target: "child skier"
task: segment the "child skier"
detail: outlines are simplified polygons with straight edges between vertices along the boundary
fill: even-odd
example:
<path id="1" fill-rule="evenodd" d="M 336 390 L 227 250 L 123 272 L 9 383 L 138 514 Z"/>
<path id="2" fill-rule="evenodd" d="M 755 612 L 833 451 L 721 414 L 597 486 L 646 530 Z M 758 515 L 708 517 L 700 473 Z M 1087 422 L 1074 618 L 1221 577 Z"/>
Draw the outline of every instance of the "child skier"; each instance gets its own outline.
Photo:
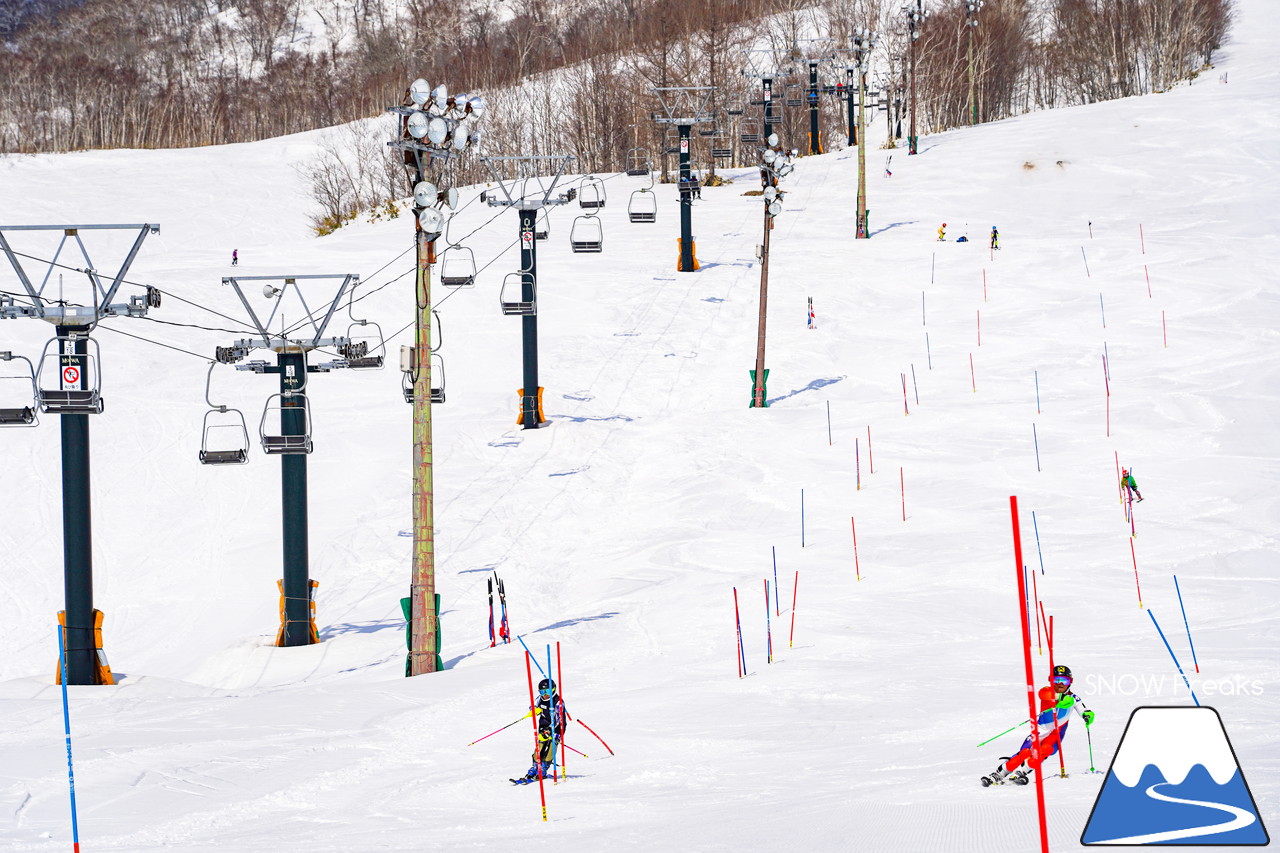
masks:
<path id="1" fill-rule="evenodd" d="M 232 258 L 232 266 L 238 266 L 238 249 L 233 249 Z"/>
<path id="2" fill-rule="evenodd" d="M 1069 691 L 1072 681 L 1071 671 L 1068 666 L 1058 665 L 1053 668 L 1049 686 L 1041 688 L 1039 692 L 1040 711 L 1037 721 L 1039 732 L 1039 751 L 1036 752 L 1031 736 L 1025 739 L 1018 753 L 1011 757 L 1002 758 L 995 772 L 981 780 L 984 787 L 994 784 L 1005 784 L 1007 780 L 1023 786 L 1030 781 L 1027 770 L 1018 770 L 1025 762 L 1031 770 L 1037 770 L 1045 759 L 1057 753 L 1061 742 L 1065 736 L 1070 714 L 1074 712 L 1080 714 L 1087 728 L 1094 720 L 1093 712 L 1083 708 L 1077 696 Z"/>
<path id="3" fill-rule="evenodd" d="M 568 717 L 565 706 L 558 693 L 554 681 L 544 678 L 538 684 L 538 695 L 533 710 L 537 716 L 538 730 L 536 747 L 532 755 L 533 763 L 524 777 L 510 780 L 516 784 L 528 784 L 548 775 L 552 764 L 556 761 L 555 754 L 559 743 L 563 738 Z"/>
<path id="4" fill-rule="evenodd" d="M 999 234 L 997 228 L 993 225 L 991 229 L 990 240 L 990 248 L 993 250 L 999 250 Z"/>
<path id="5" fill-rule="evenodd" d="M 1121 486 L 1129 490 L 1136 498 L 1140 503 L 1143 499 L 1139 490 L 1135 479 L 1127 469 L 1122 470 Z"/>
<path id="6" fill-rule="evenodd" d="M 938 230 L 937 233 L 937 237 L 938 241 L 945 241 L 945 230 L 948 225 L 944 222 Z"/>

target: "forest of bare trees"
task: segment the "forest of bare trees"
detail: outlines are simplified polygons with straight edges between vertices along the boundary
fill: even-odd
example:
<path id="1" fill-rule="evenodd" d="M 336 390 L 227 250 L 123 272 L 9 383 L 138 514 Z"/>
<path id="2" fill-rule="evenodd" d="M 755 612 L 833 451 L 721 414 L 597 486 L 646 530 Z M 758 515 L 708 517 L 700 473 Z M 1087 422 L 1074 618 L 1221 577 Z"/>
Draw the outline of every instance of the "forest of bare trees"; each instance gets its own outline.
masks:
<path id="1" fill-rule="evenodd" d="M 773 83 L 779 99 L 808 84 L 806 57 L 823 56 L 822 84 L 844 83 L 849 32 L 867 26 L 882 33 L 873 64 L 886 102 L 906 108 L 907 33 L 901 0 L 477 0 L 469 5 L 447 0 L 92 0 L 75 7 L 47 0 L 24 6 L 25 17 L 10 16 L 0 61 L 0 153 L 127 147 L 179 147 L 249 141 L 372 118 L 400 100 L 408 80 L 420 76 L 490 98 L 484 148 L 497 153 L 576 153 L 580 172 L 619 170 L 635 146 L 659 154 L 670 146 L 664 127 L 653 122 L 655 86 L 714 86 L 715 128 L 733 147 L 736 162 L 755 155 L 738 142 L 743 124 L 759 120 L 758 81 L 742 74 L 754 56 L 795 74 Z M 1162 91 L 1206 68 L 1230 25 L 1230 0 L 986 0 L 976 28 L 967 27 L 963 0 L 924 0 L 929 15 L 915 48 L 918 129 L 923 133 L 1024 112 Z M 330 132 L 320 157 L 304 170 L 331 223 L 407 195 L 401 174 L 353 162 L 355 156 L 380 156 L 391 129 L 385 117 Z M 822 138 L 828 150 L 846 134 L 846 104 L 829 92 L 819 99 Z M 776 122 L 784 142 L 805 150 L 808 109 L 783 109 Z M 974 105 L 969 100 L 969 37 L 973 38 Z M 478 164 L 469 164 L 464 177 L 484 179 Z"/>

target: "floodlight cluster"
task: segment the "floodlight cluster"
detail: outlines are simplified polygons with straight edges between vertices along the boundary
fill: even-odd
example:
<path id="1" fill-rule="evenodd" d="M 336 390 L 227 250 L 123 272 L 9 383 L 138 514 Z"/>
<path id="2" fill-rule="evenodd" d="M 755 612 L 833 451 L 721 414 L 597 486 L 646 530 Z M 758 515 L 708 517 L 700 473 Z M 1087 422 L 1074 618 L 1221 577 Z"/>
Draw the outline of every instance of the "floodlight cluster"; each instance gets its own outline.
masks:
<path id="1" fill-rule="evenodd" d="M 461 93 L 451 96 L 444 84 L 431 88 L 425 79 L 418 78 L 409 85 L 408 99 L 413 105 L 404 118 L 404 131 L 421 144 L 444 151 L 451 149 L 460 150 L 480 139 L 481 134 L 478 125 L 486 110 L 484 98 Z"/>
<path id="2" fill-rule="evenodd" d="M 967 26 L 975 28 L 978 26 L 977 16 L 984 4 L 984 0 L 966 0 L 966 15 L 968 19 Z"/>
<path id="3" fill-rule="evenodd" d="M 928 16 L 928 13 L 909 4 L 905 4 L 902 8 L 903 13 L 906 18 L 911 40 L 914 42 L 920 37 L 920 27 Z"/>
<path id="4" fill-rule="evenodd" d="M 798 155 L 798 149 L 786 150 L 780 147 L 778 134 L 772 133 L 766 140 L 767 147 L 761 150 L 761 178 L 764 189 L 763 195 L 767 216 L 774 217 L 781 212 L 783 193 L 778 190 L 778 181 L 786 177 L 794 171 L 794 160 Z"/>
<path id="5" fill-rule="evenodd" d="M 862 66 L 879 39 L 880 34 L 867 28 L 855 28 L 850 37 L 855 65 Z"/>

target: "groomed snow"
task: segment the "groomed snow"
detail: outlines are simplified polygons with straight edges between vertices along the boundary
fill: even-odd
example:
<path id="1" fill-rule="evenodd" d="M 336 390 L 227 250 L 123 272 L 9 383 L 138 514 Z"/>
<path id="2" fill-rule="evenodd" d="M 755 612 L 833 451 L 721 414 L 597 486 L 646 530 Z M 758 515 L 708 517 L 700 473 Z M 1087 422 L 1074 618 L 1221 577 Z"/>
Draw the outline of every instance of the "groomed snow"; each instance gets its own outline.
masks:
<path id="1" fill-rule="evenodd" d="M 390 335 L 413 320 L 409 219 L 352 225 L 322 240 L 308 234 L 309 203 L 293 166 L 316 152 L 320 133 L 204 150 L 95 152 L 0 158 L 0 225 L 157 222 L 128 277 L 228 315 L 224 319 L 168 296 L 153 319 L 233 330 L 225 333 L 119 318 L 101 328 L 106 412 L 92 421 L 95 597 L 118 687 L 70 687 L 80 837 L 84 850 L 313 851 L 508 850 L 540 843 L 564 850 L 1026 851 L 1038 843 L 1032 790 L 977 786 L 1019 735 L 974 748 L 1027 714 L 1008 497 L 1019 497 L 1025 556 L 1055 627 L 1055 651 L 1093 711 L 1092 762 L 1105 771 L 1132 708 L 1191 701 L 1135 590 L 1134 556 L 1143 594 L 1205 704 L 1218 708 L 1265 822 L 1280 801 L 1277 533 L 1277 330 L 1275 200 L 1280 197 L 1275 45 L 1280 18 L 1265 0 L 1242 0 L 1232 38 L 1209 72 L 1169 93 L 1047 113 L 922 137 L 920 156 L 869 148 L 872 240 L 853 241 L 856 159 L 846 150 L 800 160 L 772 238 L 767 411 L 747 408 L 755 356 L 761 216 L 749 169 L 732 186 L 706 189 L 693 214 L 701 272 L 676 273 L 676 191 L 663 186 L 656 225 L 629 225 L 624 204 L 640 178 L 610 177 L 603 255 L 570 254 L 571 208 L 554 212 L 550 241 L 539 246 L 540 371 L 551 429 L 516 429 L 521 325 L 497 310 L 500 276 L 516 268 L 516 215 L 470 203 L 455 223 L 487 267 L 476 289 L 441 298 L 449 402 L 435 410 L 436 525 L 446 673 L 406 680 L 400 598 L 409 591 L 410 417 L 395 370 L 313 376 L 315 454 L 310 457 L 310 554 L 322 644 L 274 649 L 280 555 L 279 465 L 255 449 L 250 465 L 221 471 L 197 464 L 207 356 L 243 334 L 244 313 L 221 276 L 359 272 L 371 288 L 396 280 L 358 306 Z M 71 834 L 59 688 L 54 683 L 56 613 L 62 606 L 59 430 L 52 415 L 38 429 L 0 431 L 0 848 L 18 851 L 66 850 Z M 574 723 L 567 782 L 548 788 L 548 824 L 541 823 L 537 791 L 506 782 L 529 767 L 530 734 L 523 724 L 469 748 L 466 744 L 523 714 L 528 697 L 520 645 L 488 649 L 485 579 L 494 567 L 506 581 L 513 629 L 539 654 L 560 643 L 567 707 L 609 741 L 614 757 Z M 1089 741 L 1074 725 L 1066 740 L 1067 777 L 1045 781 L 1053 849 L 1074 848 L 1103 777 L 1089 774 Z M 243 407 L 253 429 L 275 378 L 217 369 L 214 399 Z M 31 320 L 0 323 L 0 348 L 36 356 L 51 329 Z M 1115 459 L 1133 468 L 1144 495 L 1132 541 L 1116 494 Z M 97 232 L 85 240 L 100 270 L 114 270 L 133 237 Z M 782 593 L 767 665 L 762 581 L 773 582 L 772 546 Z M 739 590 L 749 676 L 734 670 L 733 588 Z M 6 231 L 17 250 L 48 258 L 50 241 Z M 1185 599 L 1201 673 L 1194 673 L 1172 575 Z M 794 646 L 787 642 L 795 572 L 800 572 Z M 941 222 L 971 243 L 935 242 Z M 856 519 L 860 581 L 856 581 L 850 519 Z M 813 297 L 818 329 L 806 329 L 806 298 Z M 986 249 L 991 225 L 1000 226 L 1001 251 Z M 19 289 L 6 268 L 0 290 Z"/>

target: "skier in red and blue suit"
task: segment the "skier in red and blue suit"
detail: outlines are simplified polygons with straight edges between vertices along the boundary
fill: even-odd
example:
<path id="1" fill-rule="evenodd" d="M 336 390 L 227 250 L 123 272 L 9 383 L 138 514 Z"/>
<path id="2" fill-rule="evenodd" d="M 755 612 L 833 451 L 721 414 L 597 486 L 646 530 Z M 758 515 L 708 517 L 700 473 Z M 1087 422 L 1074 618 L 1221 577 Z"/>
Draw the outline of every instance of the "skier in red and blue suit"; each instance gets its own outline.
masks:
<path id="1" fill-rule="evenodd" d="M 1039 749 L 1037 753 L 1032 738 L 1028 735 L 1017 754 L 1002 759 L 997 769 L 991 776 L 984 779 L 984 784 L 1002 784 L 1008 779 L 1024 785 L 1028 780 L 1027 772 L 1018 770 L 1025 763 L 1030 770 L 1037 770 L 1043 761 L 1057 753 L 1065 736 L 1071 713 L 1075 713 L 1081 716 L 1086 726 L 1090 726 L 1094 718 L 1094 712 L 1082 708 L 1079 697 L 1069 691 L 1073 681 L 1070 668 L 1064 665 L 1058 665 L 1053 668 L 1049 686 L 1043 687 L 1038 692 L 1040 712 L 1037 718 L 1039 733 Z"/>

